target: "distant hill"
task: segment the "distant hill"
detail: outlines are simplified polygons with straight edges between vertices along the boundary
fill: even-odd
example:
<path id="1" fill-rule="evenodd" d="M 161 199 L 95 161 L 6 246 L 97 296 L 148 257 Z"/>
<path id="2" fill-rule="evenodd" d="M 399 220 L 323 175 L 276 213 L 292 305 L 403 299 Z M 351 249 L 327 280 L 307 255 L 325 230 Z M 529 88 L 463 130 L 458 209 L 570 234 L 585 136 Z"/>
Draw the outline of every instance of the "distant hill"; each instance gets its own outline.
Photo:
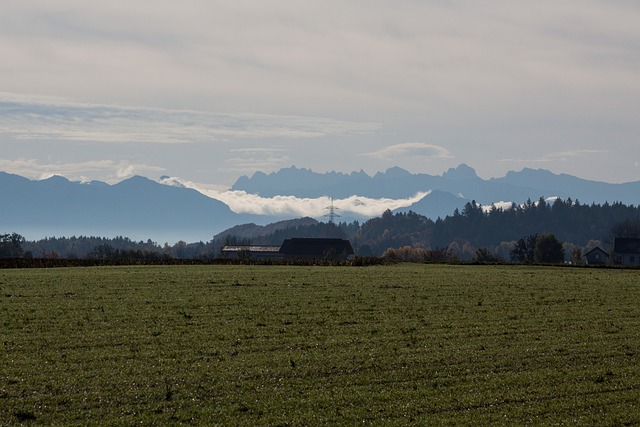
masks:
<path id="1" fill-rule="evenodd" d="M 101 182 L 82 183 L 72 182 L 58 175 L 38 182 L 15 175 L 0 172 L 0 224 L 2 232 L 14 231 L 29 237 L 85 235 L 108 236 L 122 235 L 137 239 L 151 239 L 170 242 L 178 240 L 208 241 L 217 233 L 224 229 L 253 218 L 235 214 L 223 203 L 205 196 L 194 190 L 163 185 L 137 175 L 112 186 Z"/>
<path id="2" fill-rule="evenodd" d="M 401 208 L 394 210 L 394 213 L 405 213 L 411 211 L 435 220 L 439 217 L 442 218 L 452 214 L 456 209 L 462 211 L 466 203 L 470 202 L 471 200 L 456 196 L 450 193 L 438 190 L 434 190 L 417 202 L 408 207 Z"/>
<path id="3" fill-rule="evenodd" d="M 258 238 L 270 235 L 277 231 L 295 227 L 303 227 L 318 224 L 318 221 L 312 218 L 306 217 L 297 219 L 279 221 L 265 225 L 257 225 L 253 223 L 237 225 L 221 232 L 213 237 L 217 240 L 222 240 L 227 236 L 232 236 L 237 238 L 246 239 L 253 241 Z"/>
<path id="4" fill-rule="evenodd" d="M 621 202 L 634 205 L 640 204 L 640 181 L 621 184 L 612 184 L 587 180 L 564 174 L 557 174 L 541 169 L 536 170 L 526 168 L 518 172 L 510 172 L 503 178 L 481 179 L 469 165 L 462 164 L 438 176 L 423 174 L 413 174 L 403 169 L 395 167 L 371 176 L 361 171 L 348 174 L 334 172 L 324 173 L 317 173 L 307 169 L 299 169 L 295 167 L 285 168 L 270 174 L 258 172 L 251 177 L 244 176 L 238 179 L 232 188 L 268 197 L 279 195 L 290 195 L 303 198 L 327 196 L 343 198 L 355 195 L 374 198 L 408 198 L 420 192 L 439 190 L 463 199 L 475 200 L 483 206 L 502 201 L 525 203 L 527 199 L 536 200 L 542 197 L 556 197 L 577 199 L 584 203 Z"/>

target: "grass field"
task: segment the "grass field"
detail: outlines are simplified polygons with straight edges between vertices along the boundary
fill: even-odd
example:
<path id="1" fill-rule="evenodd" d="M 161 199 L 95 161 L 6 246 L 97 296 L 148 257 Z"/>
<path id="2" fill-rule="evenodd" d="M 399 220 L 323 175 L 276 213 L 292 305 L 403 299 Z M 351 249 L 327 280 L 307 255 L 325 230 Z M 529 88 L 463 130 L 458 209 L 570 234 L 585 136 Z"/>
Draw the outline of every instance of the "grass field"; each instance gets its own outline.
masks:
<path id="1" fill-rule="evenodd" d="M 0 270 L 0 425 L 25 423 L 69 425 L 193 424 L 200 425 L 507 424 L 640 425 L 640 270 L 499 266 L 402 265 L 370 267 L 219 266 L 119 267 Z"/>

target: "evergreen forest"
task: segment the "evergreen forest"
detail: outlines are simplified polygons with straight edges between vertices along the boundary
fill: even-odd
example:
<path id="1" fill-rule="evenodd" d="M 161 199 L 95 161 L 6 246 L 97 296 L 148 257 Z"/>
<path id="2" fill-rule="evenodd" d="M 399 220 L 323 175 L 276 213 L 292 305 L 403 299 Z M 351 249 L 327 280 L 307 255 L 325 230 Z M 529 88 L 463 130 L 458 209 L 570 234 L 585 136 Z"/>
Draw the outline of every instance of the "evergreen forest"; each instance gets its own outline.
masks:
<path id="1" fill-rule="evenodd" d="M 563 244 L 566 261 L 597 246 L 610 252 L 615 237 L 640 237 L 640 207 L 620 203 L 583 205 L 579 201 L 557 199 L 551 202 L 541 198 L 535 202 L 530 200 L 522 205 L 513 204 L 510 208 L 504 209 L 493 206 L 481 206 L 474 201 L 466 204 L 462 211 L 456 209 L 451 215 L 433 220 L 413 212 L 402 213 L 384 212 L 381 216 L 362 222 L 345 223 L 319 222 L 280 229 L 268 235 L 236 236 L 224 232 L 207 242 L 159 244 L 150 240 L 137 242 L 125 237 L 108 238 L 100 237 L 52 237 L 37 241 L 25 241 L 18 233 L 0 234 L 0 257 L 145 259 L 157 260 L 168 259 L 212 259 L 218 257 L 223 246 L 243 244 L 264 245 L 281 245 L 285 239 L 293 237 L 326 237 L 350 239 L 357 256 L 382 256 L 394 250 L 423 250 L 440 259 L 467 261 L 475 259 L 480 255 L 499 261 L 514 261 L 513 250 L 525 236 L 552 235 Z"/>

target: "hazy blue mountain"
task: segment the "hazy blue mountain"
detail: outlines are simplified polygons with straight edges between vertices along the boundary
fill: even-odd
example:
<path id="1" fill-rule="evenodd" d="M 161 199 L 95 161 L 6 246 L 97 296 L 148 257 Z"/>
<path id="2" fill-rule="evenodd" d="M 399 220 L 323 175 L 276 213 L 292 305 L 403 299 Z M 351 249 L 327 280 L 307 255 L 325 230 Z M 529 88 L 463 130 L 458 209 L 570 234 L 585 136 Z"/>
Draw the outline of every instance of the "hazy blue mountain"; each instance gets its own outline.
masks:
<path id="1" fill-rule="evenodd" d="M 545 196 L 559 196 L 563 198 L 570 197 L 574 200 L 579 199 L 580 203 L 585 203 L 621 202 L 636 205 L 640 204 L 640 181 L 618 184 L 614 184 L 582 179 L 566 174 L 555 174 L 549 171 L 541 169 L 536 170 L 527 168 L 517 172 L 508 172 L 505 177 L 491 179 L 490 182 L 497 183 L 505 183 L 522 187 L 536 187 Z"/>
<path id="2" fill-rule="evenodd" d="M 396 213 L 401 212 L 405 213 L 410 211 L 425 216 L 434 220 L 439 217 L 442 218 L 449 216 L 457 209 L 462 211 L 466 203 L 471 202 L 471 200 L 456 196 L 448 192 L 438 190 L 434 190 L 417 202 L 408 207 L 400 208 L 393 211 Z"/>
<path id="3" fill-rule="evenodd" d="M 346 174 L 333 172 L 327 173 L 317 173 L 306 169 L 286 168 L 270 174 L 257 172 L 250 178 L 244 176 L 237 180 L 232 189 L 269 197 L 280 195 L 291 195 L 299 197 L 313 197 L 331 196 L 337 198 L 343 198 L 355 195 L 374 198 L 409 198 L 417 193 L 436 189 L 466 196 L 470 189 L 480 197 L 486 193 L 490 199 L 492 191 L 487 191 L 487 182 L 478 177 L 473 169 L 464 164 L 448 170 L 442 177 L 425 174 L 413 174 L 399 167 L 394 167 L 371 176 L 362 171 Z M 518 189 L 496 183 L 490 188 L 501 188 L 506 195 L 518 194 Z"/>
<path id="4" fill-rule="evenodd" d="M 335 193 L 335 197 L 347 197 L 354 194 L 340 191 L 342 185 L 347 181 L 351 188 L 366 188 L 371 178 L 363 171 L 346 174 L 335 172 L 331 172 L 320 174 L 304 168 L 300 169 L 293 166 L 289 168 L 284 168 L 275 173 L 267 174 L 257 171 L 250 179 L 246 176 L 241 176 L 232 187 L 232 190 L 242 190 L 254 194 L 259 194 L 264 197 L 271 197 L 283 194 L 301 197 L 320 197 Z"/>
<path id="5" fill-rule="evenodd" d="M 317 173 L 307 169 L 287 168 L 268 174 L 257 172 L 251 178 L 244 176 L 237 180 L 232 188 L 269 197 L 280 195 L 291 195 L 299 197 L 314 197 L 329 196 L 340 198 L 356 195 L 375 198 L 407 198 L 424 191 L 439 190 L 467 200 L 474 200 L 483 205 L 504 201 L 519 203 L 524 203 L 527 199 L 536 200 L 542 197 L 556 197 L 578 199 L 584 203 L 622 202 L 635 205 L 640 204 L 640 181 L 622 184 L 612 184 L 587 180 L 564 174 L 555 174 L 545 170 L 524 169 L 518 172 L 510 172 L 504 177 L 485 180 L 479 177 L 469 165 L 462 164 L 438 176 L 423 174 L 413 174 L 403 169 L 395 167 L 371 176 L 361 171 L 348 174 L 332 172 L 328 173 Z"/>
<path id="6" fill-rule="evenodd" d="M 136 176 L 114 185 L 99 182 L 83 183 L 73 182 L 58 176 L 36 182 L 12 174 L 0 173 L 0 230 L 5 233 L 14 231 L 29 237 L 85 235 L 114 236 L 120 235 L 138 239 L 150 238 L 161 243 L 179 240 L 196 241 L 201 240 L 208 241 L 218 232 L 231 226 L 254 218 L 235 214 L 222 202 L 209 198 L 194 190 L 163 185 L 143 177 Z"/>

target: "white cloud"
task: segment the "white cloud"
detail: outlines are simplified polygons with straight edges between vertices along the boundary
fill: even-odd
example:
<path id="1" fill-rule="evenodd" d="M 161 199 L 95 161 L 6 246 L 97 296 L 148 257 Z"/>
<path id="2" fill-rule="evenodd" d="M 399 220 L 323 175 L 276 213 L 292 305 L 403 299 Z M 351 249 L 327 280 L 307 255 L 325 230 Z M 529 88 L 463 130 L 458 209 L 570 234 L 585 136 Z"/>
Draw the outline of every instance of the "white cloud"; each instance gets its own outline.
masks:
<path id="1" fill-rule="evenodd" d="M 489 212 L 494 206 L 498 209 L 505 210 L 510 210 L 513 206 L 513 202 L 499 201 L 500 202 L 495 202 L 490 205 L 481 206 L 484 212 Z M 548 197 L 544 199 L 547 204 L 553 204 L 557 200 L 561 198 L 555 196 L 551 196 L 553 197 Z M 539 205 L 539 200 L 533 201 L 534 205 Z M 526 206 L 523 203 L 521 206 L 522 207 Z"/>
<path id="2" fill-rule="evenodd" d="M 495 208 L 503 210 L 507 210 L 512 208 L 512 202 L 498 201 L 500 202 L 495 202 L 490 205 L 483 205 L 481 209 L 485 212 L 489 212 L 495 205 Z"/>
<path id="3" fill-rule="evenodd" d="M 250 147 L 231 149 L 229 151 L 233 157 L 228 158 L 221 169 L 238 174 L 251 174 L 256 171 L 271 172 L 289 165 L 291 158 L 286 154 L 287 150 L 281 147 L 276 146 L 272 147 Z"/>
<path id="4" fill-rule="evenodd" d="M 382 159 L 405 157 L 422 157 L 444 159 L 452 157 L 449 151 L 442 147 L 435 145 L 417 142 L 410 143 L 405 143 L 388 146 L 382 149 L 362 155 Z"/>
<path id="5" fill-rule="evenodd" d="M 332 204 L 330 197 L 312 198 L 300 198 L 292 196 L 279 196 L 267 198 L 241 191 L 224 191 L 205 185 L 179 179 L 174 177 L 162 180 L 161 182 L 168 185 L 179 185 L 194 189 L 209 197 L 219 200 L 227 204 L 234 212 L 239 213 L 284 216 L 306 216 L 318 218 L 329 212 L 326 208 Z M 352 213 L 367 217 L 378 216 L 388 209 L 392 210 L 402 207 L 407 207 L 425 197 L 429 192 L 421 192 L 410 198 L 404 199 L 374 199 L 365 197 L 353 196 L 343 199 L 333 199 L 333 205 L 339 212 Z"/>

